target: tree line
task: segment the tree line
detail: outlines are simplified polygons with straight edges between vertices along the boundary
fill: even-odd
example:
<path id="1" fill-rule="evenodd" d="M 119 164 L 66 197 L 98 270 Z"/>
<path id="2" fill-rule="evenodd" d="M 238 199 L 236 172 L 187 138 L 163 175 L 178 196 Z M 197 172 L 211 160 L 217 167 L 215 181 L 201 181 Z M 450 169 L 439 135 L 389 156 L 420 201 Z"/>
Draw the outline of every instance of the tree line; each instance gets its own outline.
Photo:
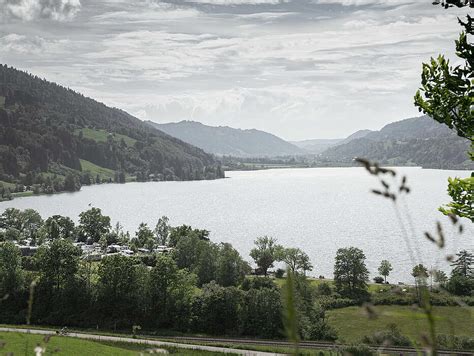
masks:
<path id="1" fill-rule="evenodd" d="M 342 248 L 337 251 L 334 267 L 334 282 L 314 284 L 305 274 L 313 269 L 307 254 L 300 249 L 283 247 L 273 238 L 264 236 L 257 239 L 250 254 L 257 267 L 254 271 L 230 243 L 214 243 L 209 238 L 209 231 L 198 229 L 185 225 L 172 227 L 166 217 L 161 218 L 153 229 L 143 222 L 132 236 L 118 224 L 112 228 L 110 218 L 95 207 L 81 213 L 77 224 L 67 217 L 57 215 L 44 219 L 34 210 L 7 209 L 0 217 L 0 297 L 0 319 L 7 323 L 24 323 L 27 318 L 34 324 L 87 327 L 115 330 L 129 330 L 134 324 L 148 330 L 171 329 L 176 331 L 275 338 L 284 336 L 283 313 L 287 304 L 282 287 L 286 280 L 269 277 L 269 271 L 279 260 L 288 267 L 286 272 L 294 276 L 296 308 L 300 335 L 305 339 L 334 340 L 338 334 L 328 324 L 326 308 L 360 304 L 374 297 L 368 291 L 369 274 L 363 251 L 354 247 Z M 447 280 L 440 278 L 439 283 L 444 287 L 464 285 L 462 289 L 453 289 L 460 294 L 473 293 L 473 255 L 464 250 L 456 259 L 451 277 Z M 96 261 L 89 259 L 84 246 L 94 246 L 102 252 L 102 258 Z M 136 254 L 128 255 L 111 251 L 110 247 L 124 245 Z M 415 277 L 417 282 L 423 283 L 429 272 L 418 266 Z M 379 271 L 382 276 L 388 276 L 391 269 L 390 261 L 382 261 Z M 22 247 L 37 247 L 33 254 L 21 254 Z M 33 296 L 32 313 L 28 314 L 28 301 Z M 275 274 L 280 278 L 285 271 L 278 269 Z"/>

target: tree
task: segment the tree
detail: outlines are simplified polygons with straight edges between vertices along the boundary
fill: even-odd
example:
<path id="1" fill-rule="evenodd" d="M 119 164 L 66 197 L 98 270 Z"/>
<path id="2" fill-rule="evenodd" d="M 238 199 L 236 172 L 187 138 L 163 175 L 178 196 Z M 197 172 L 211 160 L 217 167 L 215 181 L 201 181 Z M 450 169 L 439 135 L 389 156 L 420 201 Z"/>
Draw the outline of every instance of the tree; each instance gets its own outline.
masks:
<path id="1" fill-rule="evenodd" d="M 459 136 L 464 137 L 471 141 L 471 147 L 470 158 L 474 161 L 474 108 L 472 99 L 474 95 L 474 44 L 469 41 L 469 36 L 474 35 L 473 17 L 467 15 L 467 22 L 459 21 L 460 25 L 465 28 L 456 42 L 456 54 L 464 64 L 452 67 L 447 59 L 442 54 L 436 59 L 431 58 L 430 64 L 423 64 L 422 79 L 422 86 L 415 96 L 415 105 L 422 111 L 437 121 L 445 124 L 450 128 L 455 130 Z M 448 192 L 453 201 L 440 209 L 445 215 L 452 214 L 469 219 L 474 222 L 474 171 L 469 178 L 461 179 L 457 178 L 449 179 Z M 462 4 L 459 0 L 446 1 L 446 4 L 455 3 Z"/>
<path id="2" fill-rule="evenodd" d="M 445 288 L 446 284 L 448 281 L 448 277 L 446 273 L 444 271 L 440 270 L 437 270 L 433 272 L 433 276 L 435 283 L 436 283 L 443 288 Z"/>
<path id="3" fill-rule="evenodd" d="M 0 247 L 0 299 L 14 294 L 22 288 L 23 280 L 23 272 L 21 268 L 21 256 L 20 251 L 12 242 L 4 242 Z"/>
<path id="4" fill-rule="evenodd" d="M 30 209 L 26 209 L 22 211 L 18 209 L 14 208 L 7 208 L 0 217 L 0 228 L 8 229 L 13 228 L 19 231 L 22 238 L 35 238 L 37 232 L 43 224 L 43 220 L 40 215 L 36 210 Z"/>
<path id="5" fill-rule="evenodd" d="M 393 268 L 391 264 L 388 260 L 382 260 L 380 265 L 378 269 L 379 274 L 383 276 L 384 278 L 385 283 L 387 282 L 387 278 L 390 273 L 393 269 Z"/>
<path id="6" fill-rule="evenodd" d="M 152 251 L 155 246 L 155 238 L 153 233 L 146 223 L 140 223 L 134 242 L 138 248 L 146 248 L 151 251 Z"/>
<path id="7" fill-rule="evenodd" d="M 234 334 L 238 332 L 239 324 L 239 310 L 242 303 L 243 291 L 233 287 L 223 287 L 214 282 L 202 286 L 202 293 L 195 298 L 194 307 L 196 314 L 197 329 L 200 331 L 215 334 Z"/>
<path id="8" fill-rule="evenodd" d="M 164 216 L 159 219 L 157 224 L 156 225 L 154 232 L 159 245 L 166 245 L 168 244 L 168 240 L 171 228 L 169 224 L 169 220 L 168 217 Z"/>
<path id="9" fill-rule="evenodd" d="M 79 217 L 80 217 L 79 221 L 80 223 L 79 228 L 82 236 L 86 241 L 89 237 L 94 242 L 98 242 L 101 236 L 109 232 L 111 227 L 110 222 L 110 217 L 102 215 L 101 208 L 92 208 L 84 212 L 80 213 Z"/>
<path id="10" fill-rule="evenodd" d="M 450 266 L 454 267 L 452 271 L 452 275 L 459 275 L 465 277 L 473 277 L 473 273 L 474 255 L 466 250 L 463 250 L 456 254 L 457 257 Z"/>
<path id="11" fill-rule="evenodd" d="M 241 312 L 242 328 L 242 334 L 250 336 L 256 336 L 268 338 L 275 338 L 281 336 L 281 332 L 283 328 L 282 321 L 282 311 L 283 311 L 281 294 L 279 290 L 275 288 L 250 288 L 244 295 Z M 257 278 L 260 280 L 264 278 Z"/>
<path id="12" fill-rule="evenodd" d="M 454 6 L 459 7 L 459 8 L 467 6 L 474 7 L 474 1 L 472 0 L 434 0 L 433 5 L 440 5 L 445 8 L 447 9 Z"/>
<path id="13" fill-rule="evenodd" d="M 217 260 L 216 273 L 216 282 L 225 287 L 230 286 L 236 286 L 242 282 L 247 272 L 249 272 L 250 268 L 246 262 L 241 257 L 238 251 L 233 248 L 231 244 L 227 243 L 221 243 L 219 247 Z"/>
<path id="14" fill-rule="evenodd" d="M 474 290 L 474 279 L 471 277 L 466 277 L 462 275 L 458 274 L 453 274 L 450 278 L 448 282 L 446 287 L 448 291 L 456 295 L 465 296 L 470 296 Z"/>
<path id="15" fill-rule="evenodd" d="M 347 248 L 341 248 L 337 250 L 334 268 L 334 276 L 336 291 L 344 297 L 356 299 L 365 299 L 367 296 L 367 282 L 369 278 L 369 273 L 365 264 L 365 254 L 358 248 L 351 247 Z"/>
<path id="16" fill-rule="evenodd" d="M 60 238 L 69 239 L 74 239 L 74 222 L 68 217 L 64 217 L 60 215 L 54 215 L 45 220 L 44 227 L 48 236 L 52 239 Z"/>
<path id="17" fill-rule="evenodd" d="M 144 303 L 139 303 L 145 294 L 143 290 L 146 284 L 145 276 L 146 274 L 146 269 L 141 268 L 134 263 L 133 259 L 118 254 L 105 257 L 101 262 L 98 269 L 98 298 L 97 305 L 102 317 L 114 322 L 114 326 L 128 326 L 133 325 L 135 320 L 140 316 L 139 310 L 139 305 L 144 306 Z"/>
<path id="18" fill-rule="evenodd" d="M 302 271 L 304 275 L 308 271 L 312 271 L 313 267 L 310 262 L 309 257 L 306 253 L 298 248 L 284 248 L 279 256 L 279 260 L 284 261 L 293 274 L 299 272 L 297 271 Z"/>
<path id="19" fill-rule="evenodd" d="M 65 178 L 64 183 L 64 190 L 66 191 L 73 192 L 79 190 L 80 190 L 80 182 L 74 174 L 70 173 L 68 173 Z"/>
<path id="20" fill-rule="evenodd" d="M 269 268 L 273 267 L 273 264 L 278 258 L 282 248 L 281 246 L 276 244 L 277 240 L 271 237 L 265 236 L 257 238 L 255 242 L 255 247 L 250 251 L 250 255 L 254 260 L 257 265 L 261 270 L 264 275 L 267 276 L 268 270 Z"/>
<path id="21" fill-rule="evenodd" d="M 415 279 L 415 283 L 417 287 L 420 286 L 425 286 L 428 276 L 429 276 L 427 268 L 423 265 L 421 264 L 417 264 L 419 265 L 414 266 L 412 270 L 412 275 Z"/>
<path id="22" fill-rule="evenodd" d="M 35 256 L 41 275 L 41 282 L 52 287 L 55 292 L 60 292 L 64 290 L 66 286 L 74 277 L 79 267 L 79 257 L 82 251 L 67 240 L 53 240 L 49 246 L 42 245 Z"/>
<path id="23" fill-rule="evenodd" d="M 191 306 L 192 298 L 196 284 L 196 277 L 185 270 L 179 270 L 175 262 L 170 256 L 161 254 L 156 257 L 156 264 L 150 272 L 149 287 L 149 291 L 151 299 L 151 305 L 152 315 L 158 319 L 153 322 L 160 327 L 181 326 L 188 325 L 189 310 Z M 177 321 L 177 315 L 182 316 Z M 183 325 L 182 321 L 186 322 Z"/>

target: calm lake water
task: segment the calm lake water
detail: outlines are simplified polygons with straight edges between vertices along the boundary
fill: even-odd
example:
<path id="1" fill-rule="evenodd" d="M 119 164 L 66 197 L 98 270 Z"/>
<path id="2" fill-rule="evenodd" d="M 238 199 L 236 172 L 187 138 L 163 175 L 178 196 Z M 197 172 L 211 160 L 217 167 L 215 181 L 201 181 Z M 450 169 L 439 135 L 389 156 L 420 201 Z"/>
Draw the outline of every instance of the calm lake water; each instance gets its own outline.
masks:
<path id="1" fill-rule="evenodd" d="M 395 268 L 389 280 L 393 282 L 403 281 L 411 282 L 410 272 L 414 262 L 410 255 L 411 250 L 417 263 L 421 260 L 425 265 L 449 270 L 443 256 L 463 248 L 473 249 L 474 230 L 471 223 L 465 219 L 465 233 L 460 236 L 454 234 L 448 219 L 436 211 L 437 207 L 450 200 L 446 193 L 447 177 L 452 176 L 468 176 L 468 171 L 425 170 L 418 168 L 396 168 L 399 173 L 406 174 L 412 193 L 399 203 L 401 216 L 407 230 L 411 231 L 409 220 L 414 231 L 410 236 L 408 247 L 393 205 L 390 201 L 369 193 L 370 189 L 378 187 L 378 182 L 361 168 L 316 168 L 312 169 L 283 169 L 259 171 L 226 172 L 227 179 L 212 181 L 131 183 L 83 187 L 80 192 L 22 198 L 0 204 L 0 212 L 9 207 L 36 209 L 45 217 L 57 214 L 66 215 L 77 221 L 78 214 L 92 206 L 101 208 L 115 222 L 120 221 L 126 230 L 135 231 L 140 222 L 145 222 L 154 227 L 159 217 L 167 215 L 172 225 L 186 224 L 210 230 L 212 240 L 232 243 L 246 259 L 256 237 L 266 235 L 276 237 L 282 245 L 300 248 L 307 252 L 315 267 L 311 275 L 332 277 L 334 257 L 339 247 L 356 246 L 364 250 L 372 279 L 377 274 L 376 270 L 382 258 L 390 260 Z M 424 231 L 436 232 L 436 219 L 443 223 L 448 241 L 447 248 L 441 253 L 422 236 Z"/>

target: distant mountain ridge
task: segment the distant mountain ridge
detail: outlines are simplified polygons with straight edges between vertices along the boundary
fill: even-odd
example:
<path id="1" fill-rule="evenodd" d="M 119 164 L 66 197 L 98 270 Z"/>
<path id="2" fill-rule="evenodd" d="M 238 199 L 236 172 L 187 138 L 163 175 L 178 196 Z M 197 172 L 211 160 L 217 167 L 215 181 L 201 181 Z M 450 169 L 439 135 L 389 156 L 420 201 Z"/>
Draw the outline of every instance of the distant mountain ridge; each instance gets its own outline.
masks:
<path id="1" fill-rule="evenodd" d="M 361 157 L 391 165 L 414 165 L 429 168 L 452 169 L 473 169 L 473 163 L 468 159 L 467 152 L 470 144 L 469 140 L 457 136 L 455 132 L 447 127 L 426 116 L 402 120 L 386 125 L 379 131 L 368 132 L 363 137 L 357 138 L 330 148 L 321 153 L 320 158 L 334 164 L 348 164 L 353 161 L 353 157 Z"/>
<path id="2" fill-rule="evenodd" d="M 270 157 L 305 154 L 304 150 L 272 134 L 262 131 L 254 129 L 237 129 L 226 126 L 210 126 L 194 121 L 183 121 L 176 123 L 168 123 L 162 124 L 150 121 L 146 121 L 149 125 L 183 141 L 191 144 L 202 149 L 206 152 L 221 156 L 226 155 L 241 157 Z"/>

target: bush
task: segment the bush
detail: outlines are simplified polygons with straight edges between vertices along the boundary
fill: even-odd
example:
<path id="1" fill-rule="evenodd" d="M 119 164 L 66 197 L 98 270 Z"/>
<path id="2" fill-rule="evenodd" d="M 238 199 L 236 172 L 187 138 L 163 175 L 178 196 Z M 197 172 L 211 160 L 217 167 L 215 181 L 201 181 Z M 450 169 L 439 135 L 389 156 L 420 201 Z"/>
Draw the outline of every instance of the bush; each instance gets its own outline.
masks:
<path id="1" fill-rule="evenodd" d="M 372 356 L 377 354 L 366 345 L 358 344 L 356 345 L 348 345 L 340 348 L 340 352 L 344 355 L 357 356 Z"/>
<path id="2" fill-rule="evenodd" d="M 384 293 L 379 293 L 371 295 L 371 300 L 372 304 L 377 305 L 411 305 L 417 303 L 417 297 L 410 293 L 401 294 L 397 294 L 392 292 L 386 292 Z"/>
<path id="3" fill-rule="evenodd" d="M 452 349 L 459 350 L 474 350 L 474 337 L 450 335 L 440 334 L 437 337 L 437 341 L 440 348 Z"/>
<path id="4" fill-rule="evenodd" d="M 241 288 L 246 291 L 250 290 L 251 289 L 263 289 L 261 288 L 277 289 L 277 287 L 272 279 L 267 277 L 260 277 L 252 278 L 246 277 L 243 281 L 241 285 Z"/>
<path id="5" fill-rule="evenodd" d="M 379 276 L 378 276 L 373 279 L 375 283 L 379 284 L 383 284 L 384 282 L 384 278 Z"/>
<path id="6" fill-rule="evenodd" d="M 360 304 L 358 301 L 347 298 L 336 297 L 332 296 L 323 296 L 318 299 L 318 301 L 322 308 L 327 309 L 325 310 L 331 309 L 335 309 L 347 307 L 351 306 L 355 306 Z"/>
<path id="7" fill-rule="evenodd" d="M 325 282 L 318 284 L 316 291 L 318 295 L 325 296 L 329 296 L 332 294 L 332 290 L 329 284 Z"/>
<path id="8" fill-rule="evenodd" d="M 278 278 L 283 278 L 284 274 L 285 274 L 285 270 L 280 268 L 278 268 L 275 273 L 275 277 Z"/>
<path id="9" fill-rule="evenodd" d="M 402 346 L 411 346 L 411 342 L 406 336 L 402 335 L 398 327 L 394 324 L 389 324 L 385 330 L 378 331 L 368 336 L 363 336 L 362 342 L 367 344 L 374 345 Z"/>
<path id="10" fill-rule="evenodd" d="M 463 296 L 471 296 L 474 290 L 474 278 L 470 277 L 466 277 L 461 275 L 453 275 L 450 279 L 447 285 L 447 290 L 452 293 L 456 295 Z"/>

